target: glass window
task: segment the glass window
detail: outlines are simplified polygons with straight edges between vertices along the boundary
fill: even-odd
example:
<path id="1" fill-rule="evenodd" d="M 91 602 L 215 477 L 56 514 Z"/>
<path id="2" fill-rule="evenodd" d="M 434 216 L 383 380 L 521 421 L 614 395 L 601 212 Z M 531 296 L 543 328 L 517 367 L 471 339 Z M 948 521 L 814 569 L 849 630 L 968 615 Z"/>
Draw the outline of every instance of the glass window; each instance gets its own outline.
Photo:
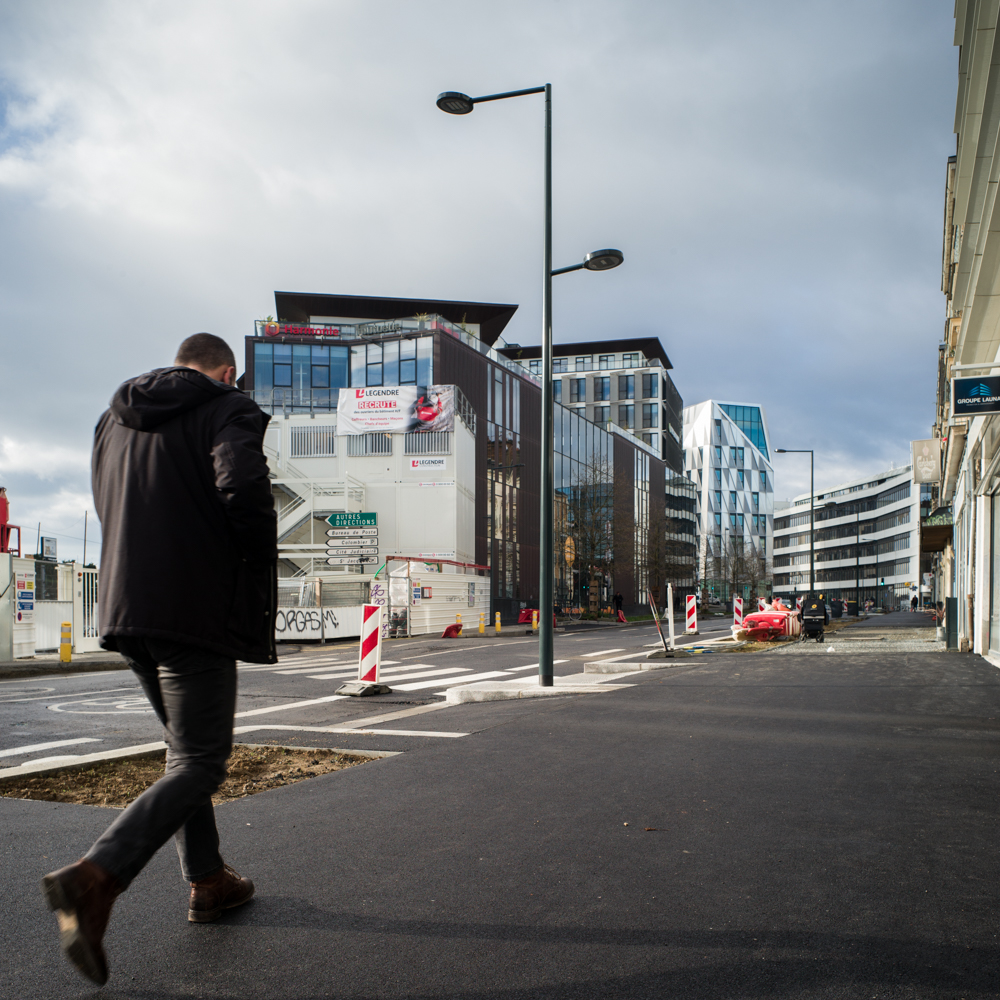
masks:
<path id="1" fill-rule="evenodd" d="M 659 376 L 655 374 L 642 374 L 642 394 L 643 398 L 654 398 L 658 396 L 658 390 Z"/>
<path id="2" fill-rule="evenodd" d="M 554 358 L 552 364 L 553 372 L 561 372 L 563 373 L 568 371 L 568 359 L 563 357 L 564 358 Z"/>
<path id="3" fill-rule="evenodd" d="M 722 447 L 719 445 L 715 445 L 715 454 L 717 463 L 722 464 Z"/>
<path id="4" fill-rule="evenodd" d="M 350 346 L 350 361 L 351 367 L 350 382 L 351 386 L 358 387 L 363 387 L 367 384 L 366 377 L 366 372 L 367 344 L 356 344 Z"/>
<path id="5" fill-rule="evenodd" d="M 716 467 L 714 470 L 715 477 L 715 481 L 721 484 L 722 479 L 721 470 L 720 468 Z"/>
<path id="6" fill-rule="evenodd" d="M 721 512 L 715 512 L 714 516 L 715 518 L 715 522 L 718 527 L 721 527 Z"/>
<path id="7" fill-rule="evenodd" d="M 576 357 L 576 371 L 587 371 L 592 369 L 592 356 L 588 356 L 584 357 Z"/>
<path id="8" fill-rule="evenodd" d="M 717 419 L 714 421 L 715 425 L 716 436 L 717 440 L 721 440 L 722 434 L 721 419 Z"/>
<path id="9" fill-rule="evenodd" d="M 394 386 L 399 384 L 399 341 L 391 341 L 383 344 L 383 384 L 389 386 Z"/>
<path id="10" fill-rule="evenodd" d="M 763 469 L 760 473 L 760 482 L 762 491 L 766 491 L 767 487 L 767 474 Z"/>
<path id="11" fill-rule="evenodd" d="M 730 498 L 731 504 L 734 508 L 737 503 L 737 495 L 735 490 L 730 491 Z"/>
<path id="12" fill-rule="evenodd" d="M 594 396 L 594 401 L 607 401 L 611 399 L 610 390 L 610 377 L 605 376 L 603 377 L 597 377 L 593 378 Z"/>
<path id="13" fill-rule="evenodd" d="M 331 346 L 330 351 L 330 372 L 331 388 L 345 388 L 349 386 L 348 366 L 349 350 L 348 346 Z"/>
<path id="14" fill-rule="evenodd" d="M 615 368 L 614 360 L 615 362 L 615 355 L 601 355 L 599 358 L 599 370 L 607 370 Z"/>
<path id="15" fill-rule="evenodd" d="M 594 409 L 594 422 L 598 424 L 606 424 L 610 419 L 610 407 L 605 405 L 606 406 L 596 406 Z"/>
<path id="16" fill-rule="evenodd" d="M 383 350 L 381 344 L 368 343 L 367 348 L 367 386 L 379 386 L 383 384 L 382 379 L 382 370 Z"/>
<path id="17" fill-rule="evenodd" d="M 313 388 L 330 388 L 330 369 L 328 365 L 317 365 L 312 365 L 311 380 L 311 384 Z"/>
<path id="18" fill-rule="evenodd" d="M 582 402 L 586 402 L 586 379 L 570 379 L 570 403 Z"/>
<path id="19" fill-rule="evenodd" d="M 755 531 L 759 528 L 759 516 L 755 514 L 752 517 L 752 524 Z"/>
<path id="20" fill-rule="evenodd" d="M 310 355 L 311 357 L 310 345 L 302 344 L 294 344 L 292 355 L 292 384 L 294 389 L 300 392 L 311 388 Z"/>
<path id="21" fill-rule="evenodd" d="M 642 424 L 643 428 L 658 428 L 659 404 L 655 403 L 651 404 L 645 403 L 642 406 Z"/>
<path id="22" fill-rule="evenodd" d="M 288 363 L 274 364 L 274 385 L 277 387 L 291 387 L 292 383 L 292 366 L 290 362 Z"/>
<path id="23" fill-rule="evenodd" d="M 399 357 L 400 373 L 399 378 L 400 384 L 415 384 L 416 380 L 416 339 L 408 339 L 400 342 L 400 353 Z"/>
<path id="24" fill-rule="evenodd" d="M 620 375 L 618 378 L 618 399 L 635 399 L 635 380 L 634 375 Z"/>
<path id="25" fill-rule="evenodd" d="M 744 469 L 738 469 L 737 471 L 738 483 L 739 487 L 744 487 Z"/>
<path id="26" fill-rule="evenodd" d="M 433 384 L 433 370 L 432 359 L 433 337 L 419 337 L 417 341 L 417 384 L 424 386 Z"/>
<path id="27" fill-rule="evenodd" d="M 541 374 L 541 359 L 534 359 L 529 361 L 529 370 L 532 374 L 539 375 Z"/>
<path id="28" fill-rule="evenodd" d="M 272 343 L 254 343 L 254 383 L 253 388 L 267 390 L 273 386 L 273 362 Z"/>
<path id="29" fill-rule="evenodd" d="M 720 534 L 715 534 L 715 550 L 720 553 L 722 548 L 721 536 Z"/>
<path id="30" fill-rule="evenodd" d="M 717 507 L 721 508 L 722 502 L 722 494 L 721 490 L 714 490 L 715 502 Z"/>
<path id="31" fill-rule="evenodd" d="M 734 530 L 737 525 L 736 515 L 732 513 L 729 515 L 730 525 Z"/>
<path id="32" fill-rule="evenodd" d="M 739 466 L 743 466 L 745 462 L 744 458 L 745 450 L 743 447 L 737 447 L 737 462 Z"/>
<path id="33" fill-rule="evenodd" d="M 639 361 L 639 355 L 636 353 L 624 353 L 622 356 L 622 367 L 627 368 L 638 367 Z"/>
<path id="34" fill-rule="evenodd" d="M 635 409 L 634 405 L 619 405 L 618 410 L 618 423 L 622 428 L 630 430 L 634 428 L 635 424 Z"/>
<path id="35" fill-rule="evenodd" d="M 737 521 L 739 529 L 742 531 L 744 527 L 744 515 L 740 512 L 737 516 Z"/>
<path id="36" fill-rule="evenodd" d="M 734 466 L 737 464 L 737 447 L 730 447 L 730 464 Z"/>
<path id="37" fill-rule="evenodd" d="M 759 506 L 759 493 L 755 492 L 751 493 L 752 501 L 752 505 L 756 510 Z"/>
<path id="38" fill-rule="evenodd" d="M 762 535 L 760 538 L 761 553 L 765 555 L 767 550 L 766 547 L 767 545 L 766 540 L 766 536 Z"/>
<path id="39" fill-rule="evenodd" d="M 562 402 L 562 379 L 555 379 L 552 384 L 553 386 L 553 398 L 555 402 Z"/>

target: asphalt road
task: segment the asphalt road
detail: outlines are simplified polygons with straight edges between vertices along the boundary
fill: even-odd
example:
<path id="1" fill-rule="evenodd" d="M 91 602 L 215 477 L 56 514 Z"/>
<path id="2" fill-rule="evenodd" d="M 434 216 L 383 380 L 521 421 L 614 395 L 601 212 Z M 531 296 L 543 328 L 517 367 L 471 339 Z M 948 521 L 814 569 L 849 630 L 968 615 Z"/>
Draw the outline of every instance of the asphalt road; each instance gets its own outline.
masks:
<path id="1" fill-rule="evenodd" d="M 357 642 L 322 646 L 288 647 L 275 666 L 241 665 L 237 725 L 332 726 L 441 701 L 448 686 L 488 679 L 530 677 L 537 673 L 537 639 L 508 628 L 501 636 L 452 640 L 430 638 L 392 640 L 384 642 L 384 678 L 394 693 L 376 698 L 328 700 L 345 680 L 356 677 Z M 161 729 L 131 672 L 119 670 L 0 682 L 0 767 L 91 753 L 161 740 Z M 556 675 L 579 673 L 587 659 L 621 656 L 643 651 L 658 638 L 652 624 L 558 633 L 555 641 Z M 292 730 L 260 730 L 236 736 L 245 742 L 303 742 Z M 398 749 L 410 745 L 415 737 L 383 735 L 354 743 L 372 749 Z M 728 629 L 727 621 L 718 619 L 702 624 L 704 638 Z M 696 641 L 691 637 L 678 637 L 681 642 Z"/>
<path id="2" fill-rule="evenodd" d="M 981 658 L 957 653 L 805 656 L 789 651 L 694 660 L 636 677 L 632 687 L 609 694 L 447 707 L 411 719 L 412 727 L 469 732 L 463 739 L 424 739 L 404 754 L 223 805 L 217 812 L 227 860 L 256 879 L 258 897 L 213 925 L 190 925 L 173 850 L 162 850 L 116 906 L 107 938 L 112 978 L 101 997 L 158 1000 L 182 998 L 500 998 L 600 998 L 970 1000 L 999 996 L 997 803 L 1000 790 L 1000 674 Z M 78 856 L 111 819 L 107 809 L 0 799 L 5 947 L 0 958 L 5 995 L 26 999 L 98 995 L 58 955 L 56 927 L 37 894 L 37 876 Z"/>

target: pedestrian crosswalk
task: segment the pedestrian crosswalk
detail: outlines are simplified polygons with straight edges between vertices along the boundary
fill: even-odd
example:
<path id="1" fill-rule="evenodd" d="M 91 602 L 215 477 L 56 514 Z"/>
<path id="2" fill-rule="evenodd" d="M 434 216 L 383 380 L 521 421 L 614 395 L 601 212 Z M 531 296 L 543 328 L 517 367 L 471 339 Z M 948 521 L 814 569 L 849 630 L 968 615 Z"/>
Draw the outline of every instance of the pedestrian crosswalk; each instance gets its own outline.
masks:
<path id="1" fill-rule="evenodd" d="M 391 687 L 393 691 L 408 692 L 426 692 L 433 696 L 444 696 L 448 688 L 482 681 L 523 676 L 525 672 L 538 669 L 538 662 L 491 670 L 484 670 L 468 667 L 451 665 L 454 661 L 439 664 L 421 663 L 404 663 L 394 660 L 383 660 L 380 670 L 380 680 Z M 329 682 L 337 686 L 357 676 L 357 659 L 354 650 L 334 653 L 328 650 L 305 654 L 299 653 L 281 659 L 275 665 L 239 664 L 241 672 L 265 672 L 297 679 Z M 555 665 L 568 661 L 554 660 Z"/>

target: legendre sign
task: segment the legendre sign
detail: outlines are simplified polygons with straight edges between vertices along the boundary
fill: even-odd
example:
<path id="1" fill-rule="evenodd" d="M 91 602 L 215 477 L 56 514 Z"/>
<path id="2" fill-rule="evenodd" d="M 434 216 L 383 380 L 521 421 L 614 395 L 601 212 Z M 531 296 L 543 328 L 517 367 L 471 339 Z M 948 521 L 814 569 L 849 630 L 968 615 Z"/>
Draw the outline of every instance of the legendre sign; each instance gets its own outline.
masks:
<path id="1" fill-rule="evenodd" d="M 337 415 L 337 434 L 342 435 L 376 432 L 401 433 L 451 432 L 454 428 L 454 387 L 450 385 L 340 388 Z"/>
<path id="2" fill-rule="evenodd" d="M 952 380 L 952 391 L 953 411 L 955 415 L 975 415 L 1000 412 L 1000 375 L 972 378 L 956 378 Z"/>

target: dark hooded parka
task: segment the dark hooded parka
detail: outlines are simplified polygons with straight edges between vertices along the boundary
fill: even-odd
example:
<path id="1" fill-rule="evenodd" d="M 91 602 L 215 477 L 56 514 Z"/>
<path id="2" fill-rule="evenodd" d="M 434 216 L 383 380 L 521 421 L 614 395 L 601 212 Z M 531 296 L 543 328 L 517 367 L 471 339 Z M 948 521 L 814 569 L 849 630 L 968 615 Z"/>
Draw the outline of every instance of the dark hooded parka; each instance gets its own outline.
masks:
<path id="1" fill-rule="evenodd" d="M 103 537 L 99 592 L 100 642 L 105 649 L 115 650 L 117 636 L 160 637 L 252 662 L 276 663 L 274 628 L 276 601 L 276 518 L 262 445 L 268 418 L 243 392 L 186 367 L 157 369 L 122 384 L 96 426 L 92 468 L 93 491 Z"/>

